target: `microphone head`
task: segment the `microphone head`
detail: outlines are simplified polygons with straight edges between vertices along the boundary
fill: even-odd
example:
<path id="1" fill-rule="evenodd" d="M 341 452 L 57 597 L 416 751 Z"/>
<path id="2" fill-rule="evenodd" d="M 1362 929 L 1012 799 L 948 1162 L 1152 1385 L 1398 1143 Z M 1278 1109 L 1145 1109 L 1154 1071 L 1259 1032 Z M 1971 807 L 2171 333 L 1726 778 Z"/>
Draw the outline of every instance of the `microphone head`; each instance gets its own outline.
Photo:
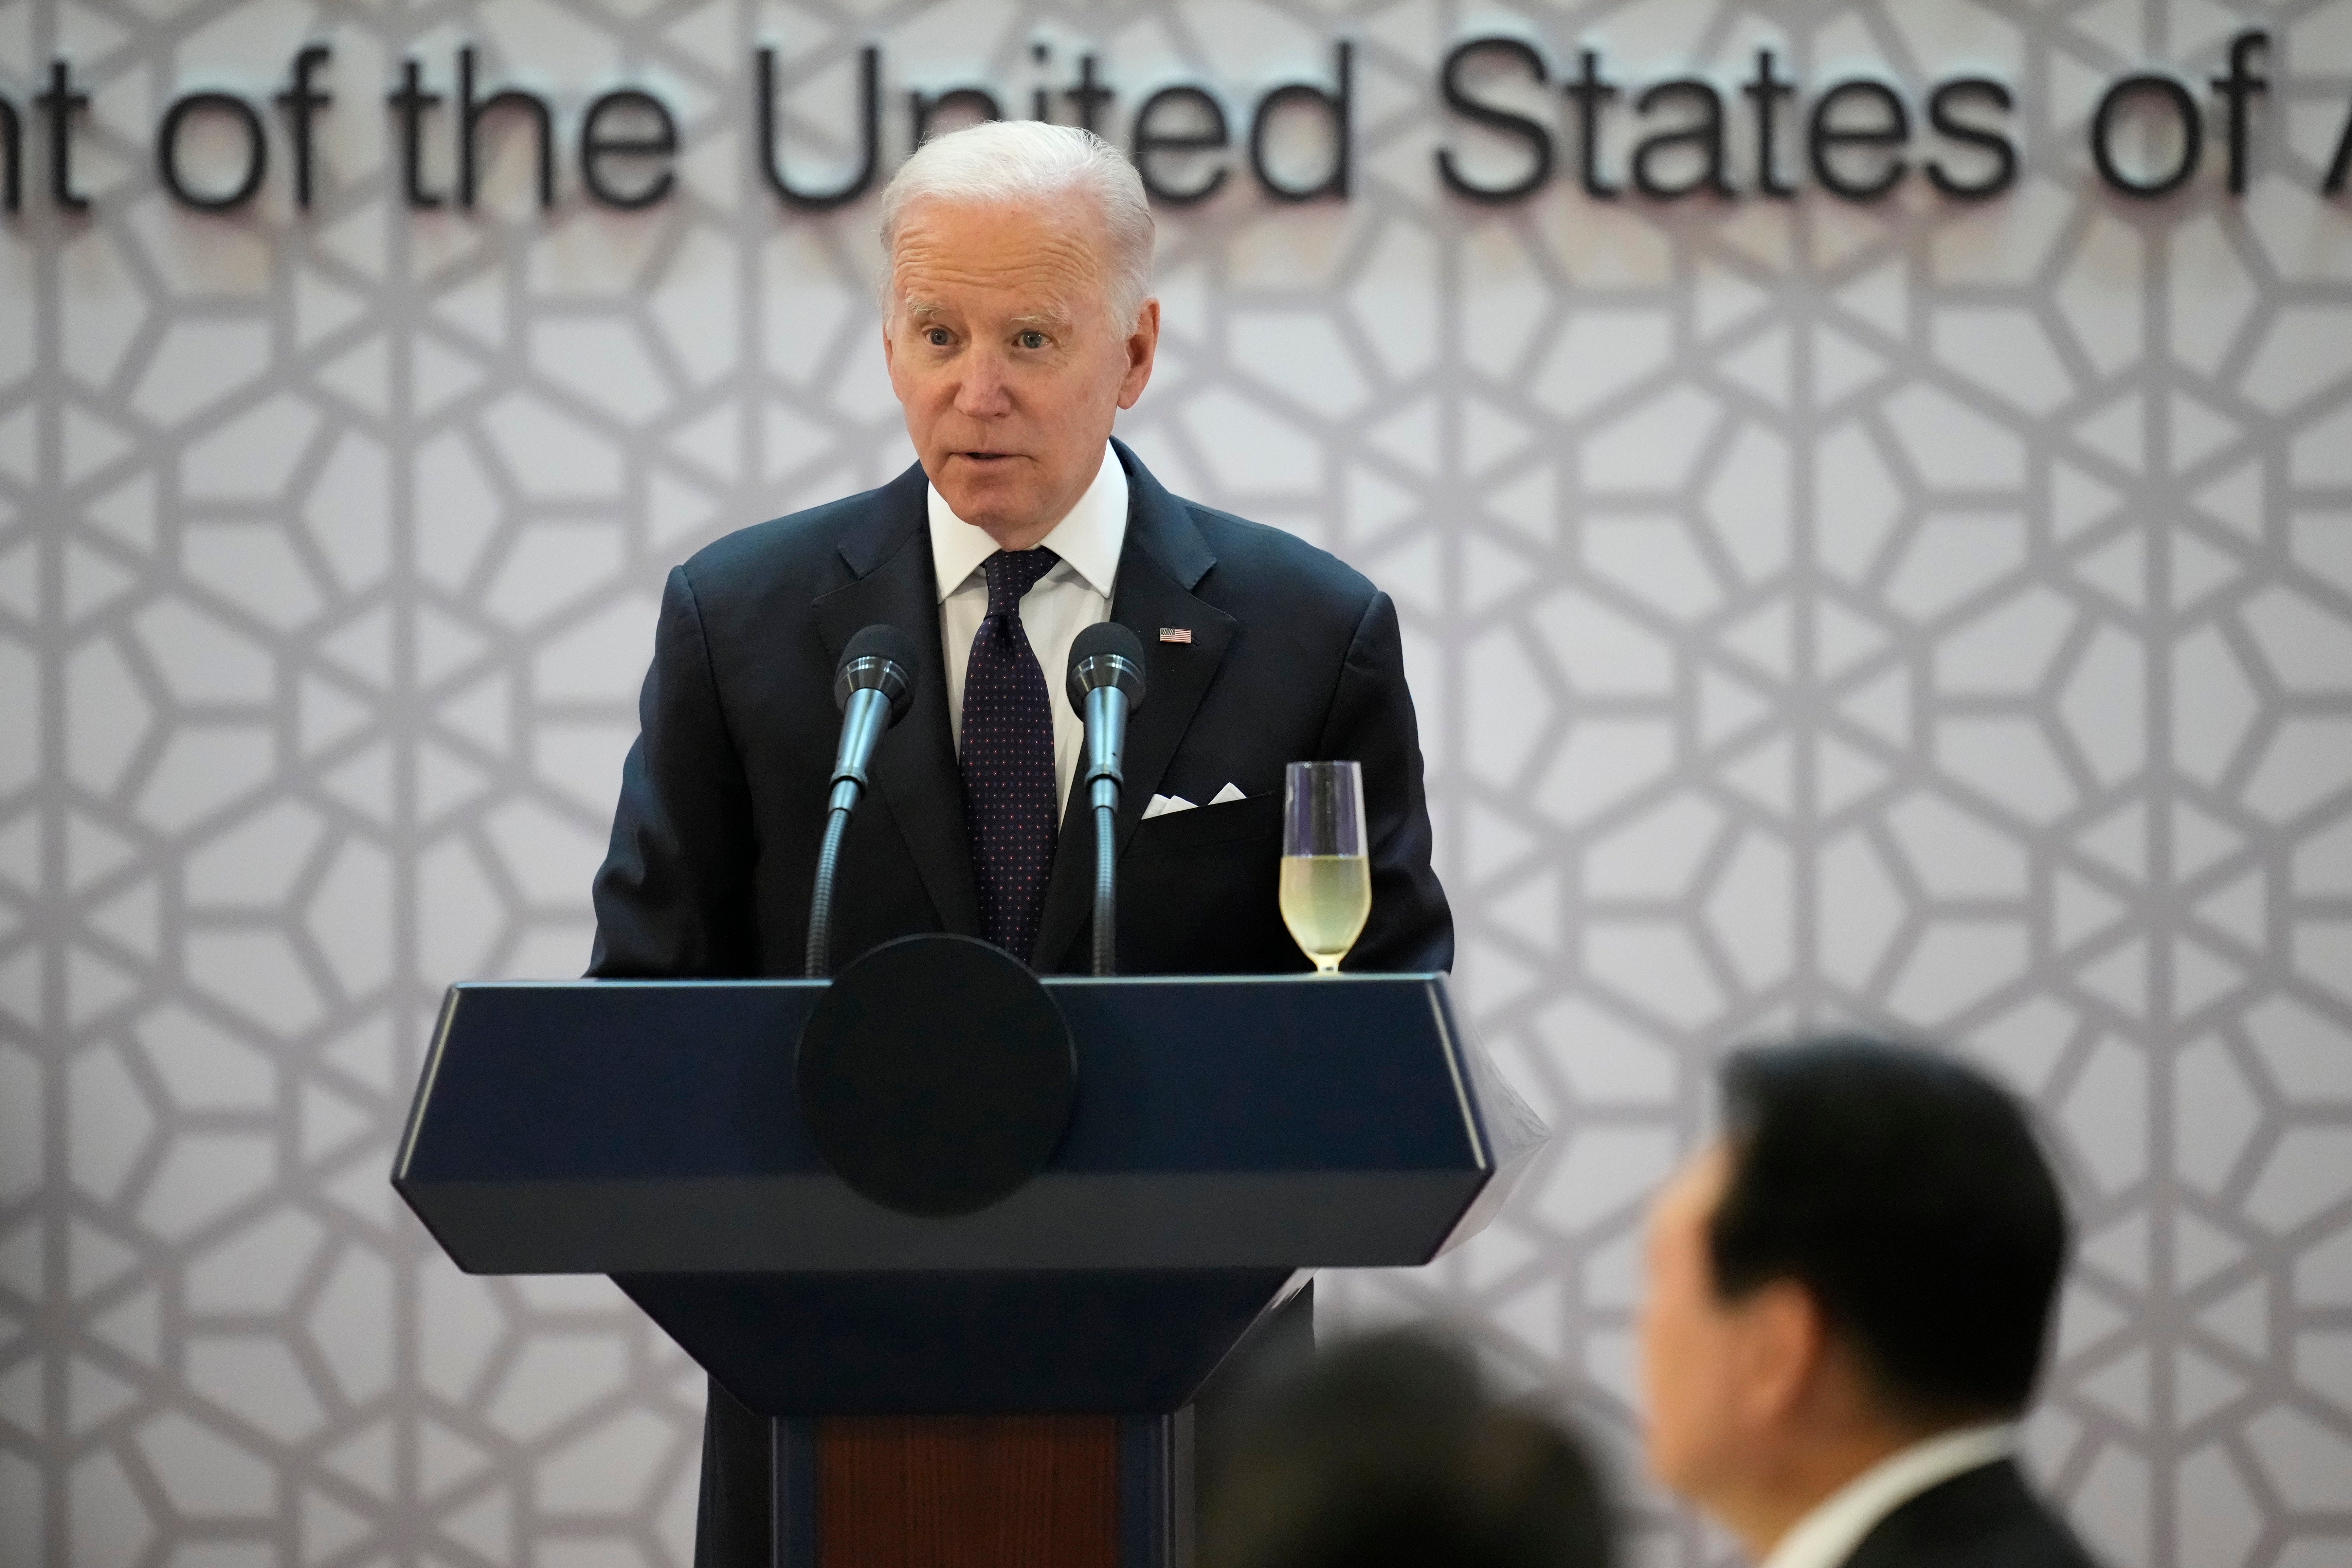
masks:
<path id="1" fill-rule="evenodd" d="M 847 643 L 837 669 L 834 689 L 837 710 L 845 708 L 851 693 L 863 689 L 881 689 L 888 699 L 892 724 L 902 719 L 911 705 L 914 673 L 918 665 L 918 648 L 913 638 L 898 627 L 879 622 L 857 632 Z"/>
<path id="2" fill-rule="evenodd" d="M 1126 694 L 1129 710 L 1140 710 L 1145 697 L 1144 649 L 1134 631 L 1118 622 L 1105 621 L 1081 629 L 1070 650 L 1066 689 L 1073 707 L 1083 714 L 1088 691 L 1112 685 Z"/>

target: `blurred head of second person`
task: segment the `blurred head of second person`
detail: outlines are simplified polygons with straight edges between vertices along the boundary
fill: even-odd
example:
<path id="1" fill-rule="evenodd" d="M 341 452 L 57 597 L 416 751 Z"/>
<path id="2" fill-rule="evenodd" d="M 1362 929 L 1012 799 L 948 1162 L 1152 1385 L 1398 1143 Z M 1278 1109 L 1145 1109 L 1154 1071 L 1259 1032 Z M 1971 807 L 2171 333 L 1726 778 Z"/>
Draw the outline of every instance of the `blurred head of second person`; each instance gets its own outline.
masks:
<path id="1" fill-rule="evenodd" d="M 1649 1459 L 1656 1478 L 1711 1516 L 1767 1568 L 2084 1568 L 2089 1561 L 2069 1531 L 2028 1489 L 2014 1463 L 2015 1429 L 2037 1381 L 2069 1236 L 2062 1195 L 2022 1106 L 1979 1072 L 1936 1053 L 1846 1036 L 1738 1052 L 1723 1068 L 1726 1132 L 1683 1168 L 1654 1202 L 1641 1349 Z"/>
<path id="2" fill-rule="evenodd" d="M 1343 1343 L 1322 1353 L 1306 1375 L 1263 1394 L 1207 1496 L 1200 1560 L 1205 1568 L 1608 1568 L 1612 1533 L 1602 1489 L 1583 1448 L 1562 1426 L 1537 1411 L 1494 1399 L 1465 1351 L 1423 1332 L 1398 1331 Z"/>

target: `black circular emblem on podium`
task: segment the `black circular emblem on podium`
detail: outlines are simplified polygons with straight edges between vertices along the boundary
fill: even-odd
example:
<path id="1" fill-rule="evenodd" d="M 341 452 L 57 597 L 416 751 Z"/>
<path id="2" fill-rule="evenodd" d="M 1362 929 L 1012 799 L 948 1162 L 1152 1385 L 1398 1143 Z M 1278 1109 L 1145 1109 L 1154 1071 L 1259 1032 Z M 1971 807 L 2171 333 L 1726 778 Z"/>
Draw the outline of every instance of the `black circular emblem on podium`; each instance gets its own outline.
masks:
<path id="1" fill-rule="evenodd" d="M 1066 1022 L 1034 974 L 1000 948 L 966 937 L 925 934 L 894 941 L 863 954 L 840 973 L 803 1025 L 796 1058 L 797 1092 L 805 1122 L 821 1153 L 852 1188 L 882 1206 L 914 1215 L 947 1216 L 982 1209 L 1016 1191 L 1047 1163 L 1064 1135 L 1076 1098 L 1076 1058 Z"/>

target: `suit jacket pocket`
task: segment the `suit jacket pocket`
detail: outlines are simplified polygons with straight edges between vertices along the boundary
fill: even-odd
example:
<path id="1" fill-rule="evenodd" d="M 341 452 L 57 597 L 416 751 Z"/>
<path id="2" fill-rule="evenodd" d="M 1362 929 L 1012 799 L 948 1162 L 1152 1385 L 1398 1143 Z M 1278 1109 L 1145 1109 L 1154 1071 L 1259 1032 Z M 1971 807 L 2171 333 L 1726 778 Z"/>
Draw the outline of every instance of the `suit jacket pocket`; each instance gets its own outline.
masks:
<path id="1" fill-rule="evenodd" d="M 1166 814 L 1139 823 L 1121 858 L 1127 859 L 1189 851 L 1279 835 L 1281 817 L 1281 795 L 1272 794 Z"/>

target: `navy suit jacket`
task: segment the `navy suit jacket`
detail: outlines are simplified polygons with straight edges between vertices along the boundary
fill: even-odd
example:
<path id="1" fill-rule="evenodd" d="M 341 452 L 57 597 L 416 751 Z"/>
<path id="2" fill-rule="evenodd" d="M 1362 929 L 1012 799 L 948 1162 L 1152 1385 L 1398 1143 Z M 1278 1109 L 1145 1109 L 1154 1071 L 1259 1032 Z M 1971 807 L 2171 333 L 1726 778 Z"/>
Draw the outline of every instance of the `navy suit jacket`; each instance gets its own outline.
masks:
<path id="1" fill-rule="evenodd" d="M 2031 1491 L 2013 1463 L 2004 1460 L 1967 1471 L 1916 1496 L 1879 1522 L 1846 1561 L 1843 1568 L 2097 1568 L 2068 1527 Z"/>
<path id="2" fill-rule="evenodd" d="M 924 472 L 917 466 L 879 489 L 750 528 L 711 544 L 669 575 L 607 856 L 594 884 L 596 978 L 797 976 L 839 725 L 831 689 L 842 648 L 859 629 L 884 621 L 908 632 L 921 655 L 911 709 L 877 747 L 869 791 L 848 828 L 838 879 L 833 949 L 839 962 L 908 933 L 982 931 L 943 678 Z M 1284 766 L 1292 760 L 1355 759 L 1363 764 L 1373 891 L 1371 916 L 1346 966 L 1391 973 L 1450 969 L 1451 914 L 1433 871 L 1421 757 L 1393 604 L 1357 572 L 1295 537 L 1171 496 L 1122 444 L 1113 443 L 1129 479 L 1129 515 L 1110 610 L 1145 646 L 1147 697 L 1130 721 L 1118 829 L 1119 966 L 1125 973 L 1258 973 L 1310 967 L 1280 921 L 1277 895 Z M 703 1456 L 697 1568 L 769 1568 L 772 1500 L 768 1426 L 712 1384 Z M 1049 881 L 1033 968 L 1082 972 L 1090 961 L 1093 848 L 1081 791 L 1073 788 Z M 1141 821 L 1152 794 L 1181 795 L 1197 808 Z M 1065 671 L 1046 669 L 1048 691 L 1062 702 Z M 1229 782 L 1248 798 L 1206 805 Z M 1190 642 L 1161 642 L 1161 628 L 1189 630 Z"/>
<path id="3" fill-rule="evenodd" d="M 851 822 L 841 861 L 834 937 L 837 963 L 907 933 L 981 933 L 960 778 L 949 722 L 923 472 L 918 465 L 881 489 L 739 531 L 709 545 L 669 575 L 607 856 L 593 887 L 598 931 L 589 973 L 597 977 L 767 977 L 797 975 L 839 724 L 831 687 L 842 647 L 862 627 L 886 621 L 909 633 L 921 654 L 911 710 L 877 747 L 869 794 Z M 1417 732 L 1393 605 L 1361 574 L 1291 535 L 1171 496 L 1122 443 L 1113 447 L 1129 473 L 1130 505 L 1110 616 L 1136 632 L 1146 651 L 1147 698 L 1131 720 L 1118 826 L 1119 968 L 1129 973 L 1261 973 L 1309 967 L 1279 920 L 1277 888 L 1284 764 L 1296 760 L 1352 758 L 1363 763 L 1373 890 L 1371 916 L 1346 966 L 1389 973 L 1449 969 L 1453 955 L 1451 916 L 1433 872 Z M 1084 971 L 1090 952 L 1093 847 L 1081 790 L 1071 790 L 1031 964 L 1044 973 Z M 1201 802 L 1194 810 L 1140 820 L 1154 793 Z M 1248 798 L 1219 806 L 1204 804 L 1229 783 Z M 1054 701 L 1064 701 L 1064 670 L 1044 671 Z M 1162 627 L 1190 631 L 1190 642 L 1160 641 Z"/>

